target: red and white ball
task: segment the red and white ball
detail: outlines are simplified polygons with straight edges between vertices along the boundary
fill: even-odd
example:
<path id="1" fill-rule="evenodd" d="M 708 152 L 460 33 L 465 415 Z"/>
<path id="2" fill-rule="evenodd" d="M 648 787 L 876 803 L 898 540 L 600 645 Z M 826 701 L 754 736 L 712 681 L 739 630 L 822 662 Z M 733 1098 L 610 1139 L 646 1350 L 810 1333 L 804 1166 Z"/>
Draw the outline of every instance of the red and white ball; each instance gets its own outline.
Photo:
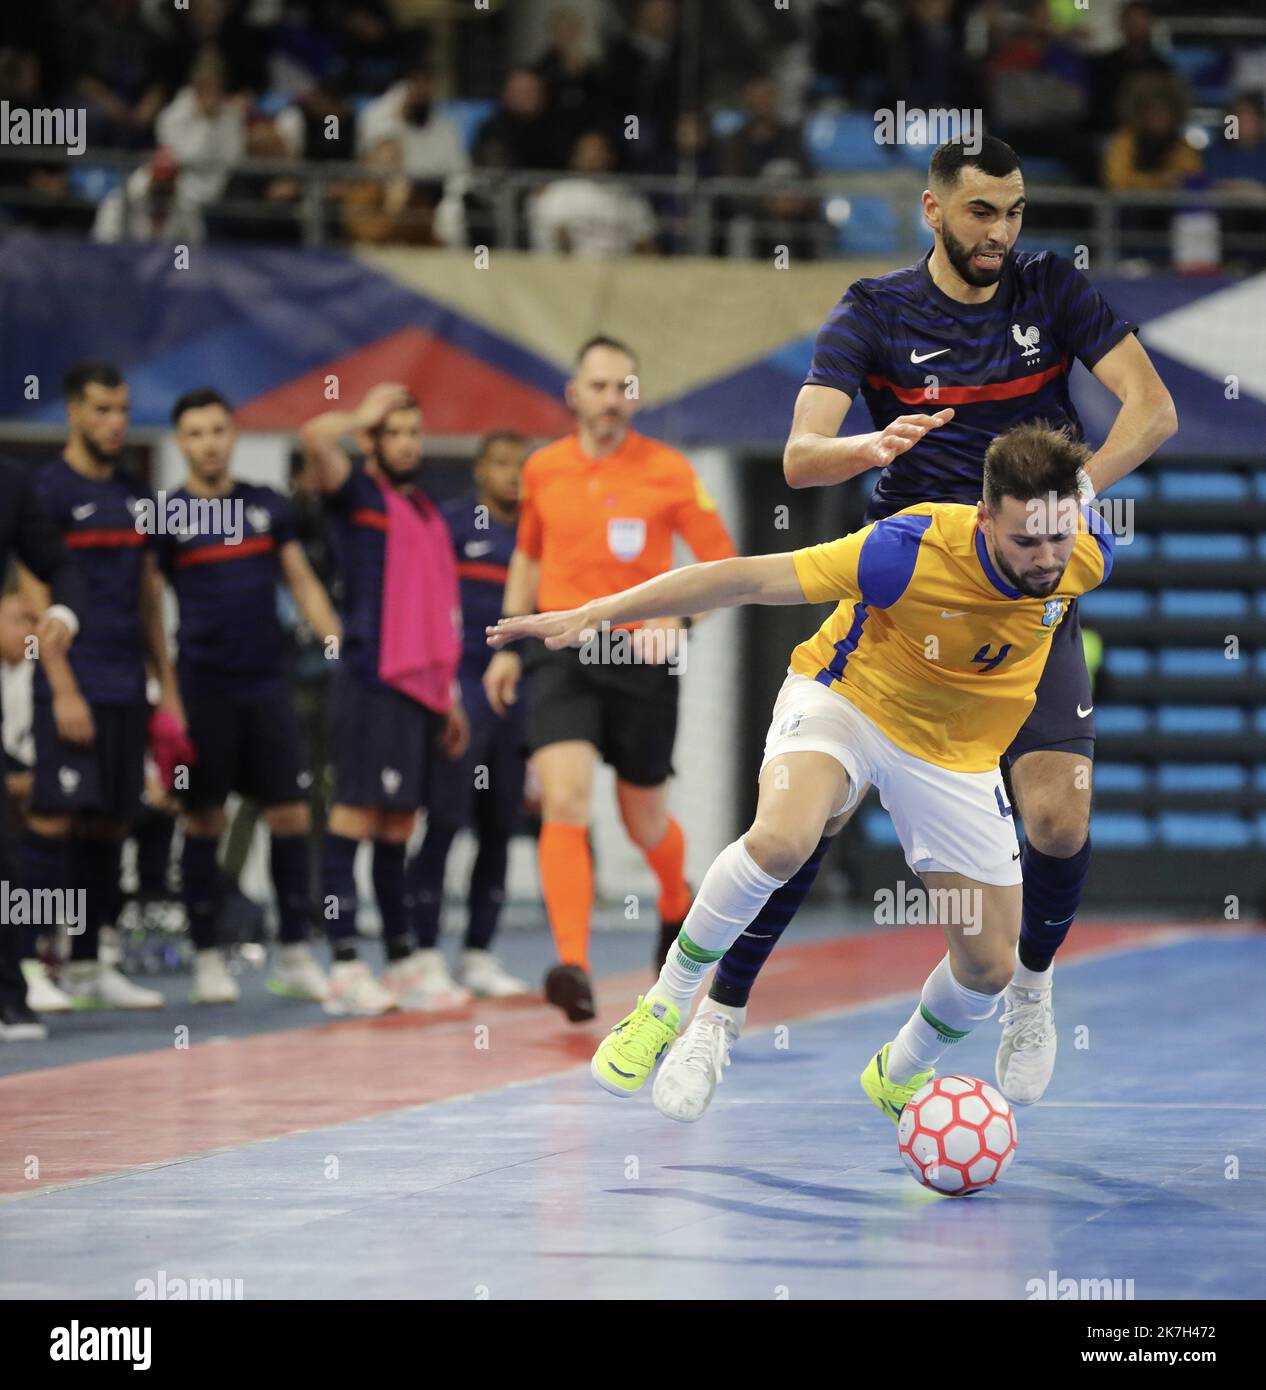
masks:
<path id="1" fill-rule="evenodd" d="M 946 1195 L 963 1195 L 997 1183 L 1015 1156 L 1018 1138 L 1015 1120 L 1009 1103 L 995 1088 L 976 1078 L 953 1075 L 937 1077 L 920 1089 L 903 1108 L 897 1130 L 900 1157 L 918 1182 Z"/>

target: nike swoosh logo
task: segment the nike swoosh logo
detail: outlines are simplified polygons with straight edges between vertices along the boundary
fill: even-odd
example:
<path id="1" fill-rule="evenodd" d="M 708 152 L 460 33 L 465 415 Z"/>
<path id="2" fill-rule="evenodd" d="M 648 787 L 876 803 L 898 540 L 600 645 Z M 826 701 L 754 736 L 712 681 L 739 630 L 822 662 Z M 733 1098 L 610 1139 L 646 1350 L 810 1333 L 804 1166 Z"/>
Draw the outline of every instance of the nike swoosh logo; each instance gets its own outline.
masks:
<path id="1" fill-rule="evenodd" d="M 1044 925 L 1053 926 L 1063 925 L 1072 921 L 1075 914 L 1070 914 L 1069 916 L 1058 921 L 1053 922 L 1048 919 L 1044 921 Z"/>
<path id="2" fill-rule="evenodd" d="M 966 616 L 966 611 L 958 612 L 953 612 L 942 610 L 940 617 L 943 619 L 950 619 L 962 616 Z"/>
<path id="3" fill-rule="evenodd" d="M 911 363 L 918 364 L 947 352 L 951 350 L 947 348 L 920 355 L 912 349 L 910 355 L 910 359 Z"/>
<path id="4" fill-rule="evenodd" d="M 1021 851 L 1017 850 L 1017 851 L 1011 855 L 1012 860 L 1017 860 L 1020 856 Z"/>
<path id="5" fill-rule="evenodd" d="M 630 1079 L 636 1074 L 627 1072 L 622 1071 L 612 1063 L 608 1062 L 609 1068 L 618 1075 Z"/>
<path id="6" fill-rule="evenodd" d="M 477 542 L 468 542 L 465 548 L 466 556 L 475 557 L 488 553 L 492 549 L 493 541 L 479 541 Z"/>
<path id="7" fill-rule="evenodd" d="M 72 516 L 77 520 L 85 519 L 91 515 L 96 511 L 96 504 L 86 504 L 72 509 Z"/>
<path id="8" fill-rule="evenodd" d="M 1088 708 L 1083 710 L 1078 703 L 1077 712 L 1078 717 L 1086 717 L 1093 711 L 1094 707 L 1093 705 Z"/>

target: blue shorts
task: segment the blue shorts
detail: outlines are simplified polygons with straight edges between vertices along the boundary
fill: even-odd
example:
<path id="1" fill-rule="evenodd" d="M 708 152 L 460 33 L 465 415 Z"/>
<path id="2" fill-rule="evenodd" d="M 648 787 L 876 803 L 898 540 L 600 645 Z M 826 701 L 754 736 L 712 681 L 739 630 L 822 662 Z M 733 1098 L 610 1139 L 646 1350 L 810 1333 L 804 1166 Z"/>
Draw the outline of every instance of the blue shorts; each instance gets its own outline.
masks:
<path id="1" fill-rule="evenodd" d="M 454 762 L 439 751 L 434 763 L 429 804 L 432 821 L 459 828 L 474 824 L 478 829 L 508 835 L 516 828 L 522 806 L 526 761 L 524 702 L 518 701 L 503 718 L 495 714 L 489 706 L 480 681 L 463 673 L 461 684 L 463 705 L 471 727 L 470 745 L 465 755 Z"/>
<path id="2" fill-rule="evenodd" d="M 222 806 L 231 790 L 251 798 L 265 808 L 305 800 L 311 784 L 288 683 L 282 677 L 263 685 L 253 683 L 244 689 L 209 675 L 185 668 L 178 673 L 189 733 L 198 756 L 190 769 L 188 790 L 179 794 L 188 810 L 198 811 Z"/>
<path id="3" fill-rule="evenodd" d="M 429 782 L 435 761 L 442 755 L 438 743 L 445 722 L 444 718 L 389 686 L 369 687 L 345 664 L 340 664 L 331 683 L 329 699 L 329 742 L 334 773 L 334 804 L 385 810 L 416 810 L 427 804 Z"/>
<path id="4" fill-rule="evenodd" d="M 84 811 L 130 824 L 141 812 L 150 707 L 144 701 L 120 705 L 90 704 L 96 734 L 92 746 L 82 747 L 64 742 L 58 734 L 50 700 L 34 699 L 33 729 L 36 753 L 30 810 L 44 816 Z"/>
<path id="5" fill-rule="evenodd" d="M 1083 648 L 1078 605 L 1073 599 L 1067 613 L 1052 636 L 1048 659 L 1037 689 L 1035 706 L 1004 755 L 1009 765 L 1027 752 L 1046 750 L 1067 751 L 1093 760 L 1095 735 L 1091 683 Z"/>

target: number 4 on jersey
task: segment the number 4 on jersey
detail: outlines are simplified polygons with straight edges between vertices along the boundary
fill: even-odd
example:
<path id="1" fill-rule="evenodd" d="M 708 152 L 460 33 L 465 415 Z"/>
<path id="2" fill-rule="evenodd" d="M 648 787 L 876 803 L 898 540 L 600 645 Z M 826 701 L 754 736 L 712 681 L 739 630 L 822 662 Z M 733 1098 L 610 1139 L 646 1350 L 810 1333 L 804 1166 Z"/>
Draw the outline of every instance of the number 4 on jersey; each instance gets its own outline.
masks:
<path id="1" fill-rule="evenodd" d="M 984 644 L 970 660 L 975 663 L 982 663 L 981 670 L 983 672 L 992 670 L 1005 660 L 1011 649 L 1012 644 L 1008 643 L 1001 646 L 997 654 L 993 657 L 989 656 L 990 644 Z"/>

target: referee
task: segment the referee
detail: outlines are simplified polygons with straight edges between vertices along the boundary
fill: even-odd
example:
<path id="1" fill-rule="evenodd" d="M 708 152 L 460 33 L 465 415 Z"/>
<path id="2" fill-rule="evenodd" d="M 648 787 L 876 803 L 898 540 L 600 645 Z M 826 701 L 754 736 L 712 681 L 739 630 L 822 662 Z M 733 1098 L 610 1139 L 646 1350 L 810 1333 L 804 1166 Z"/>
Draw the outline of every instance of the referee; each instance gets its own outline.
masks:
<path id="1" fill-rule="evenodd" d="M 629 626 L 631 633 L 600 634 L 590 647 L 551 652 L 536 642 L 496 653 L 483 676 L 489 703 L 500 714 L 515 702 L 521 677 L 526 685 L 526 738 L 543 805 L 539 860 L 544 899 L 560 960 L 545 977 L 545 996 L 576 1023 L 595 1016 L 588 957 L 594 877 L 588 835 L 594 772 L 600 757 L 614 768 L 621 821 L 657 877 L 660 942 L 656 970 L 690 908 L 691 894 L 684 877 L 685 845 L 681 827 L 667 812 L 667 788 L 676 729 L 679 685 L 673 652 L 690 618 Z M 712 500 L 681 453 L 634 431 L 636 358 L 625 344 L 599 335 L 582 345 L 565 396 L 578 421 L 575 432 L 531 454 L 522 475 L 519 525 L 505 589 L 506 615 L 573 608 L 601 595 L 627 588 L 672 568 L 673 536 L 680 533 L 701 562 L 731 557 L 734 546 Z"/>

